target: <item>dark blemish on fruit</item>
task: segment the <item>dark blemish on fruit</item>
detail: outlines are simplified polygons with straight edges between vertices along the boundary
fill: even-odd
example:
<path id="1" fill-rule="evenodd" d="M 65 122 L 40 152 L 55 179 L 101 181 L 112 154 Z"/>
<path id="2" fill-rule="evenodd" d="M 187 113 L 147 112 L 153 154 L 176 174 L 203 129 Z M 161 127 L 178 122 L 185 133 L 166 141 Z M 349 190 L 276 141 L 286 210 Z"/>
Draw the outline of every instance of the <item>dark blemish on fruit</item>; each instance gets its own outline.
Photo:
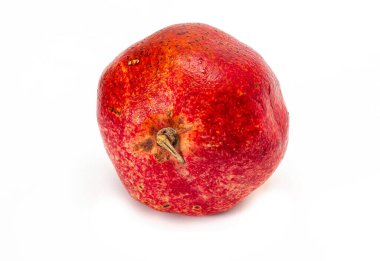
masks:
<path id="1" fill-rule="evenodd" d="M 149 138 L 150 139 L 148 139 L 144 141 L 139 144 L 141 146 L 145 152 L 148 152 L 152 149 L 154 144 L 153 140 Z"/>
<path id="2" fill-rule="evenodd" d="M 182 31 L 177 32 L 177 35 L 183 35 L 188 33 L 189 32 L 184 30 Z"/>
<path id="3" fill-rule="evenodd" d="M 158 162 L 162 162 L 164 160 L 164 156 L 162 152 L 163 151 L 158 151 L 158 152 L 153 155 L 153 156 L 156 160 Z"/>
<path id="4" fill-rule="evenodd" d="M 201 206 L 197 205 L 195 205 L 191 208 L 195 211 L 197 211 L 201 210 Z"/>
<path id="5" fill-rule="evenodd" d="M 141 191 L 144 189 L 144 185 L 143 184 L 139 184 L 138 186 L 138 190 Z"/>
<path id="6" fill-rule="evenodd" d="M 141 61 L 137 58 L 129 60 L 128 61 L 128 66 L 131 66 L 136 65 Z"/>
<path id="7" fill-rule="evenodd" d="M 119 116 L 121 115 L 121 109 L 119 108 L 110 107 L 109 110 L 116 115 Z"/>
<path id="8" fill-rule="evenodd" d="M 167 113 L 165 114 L 169 117 L 172 117 L 173 116 L 173 112 L 171 110 L 169 110 L 165 112 Z"/>
<path id="9" fill-rule="evenodd" d="M 165 204 L 161 207 L 166 208 L 168 208 L 172 205 L 168 204 Z"/>
<path id="10" fill-rule="evenodd" d="M 158 163 L 161 163 L 165 161 L 169 160 L 170 156 L 170 154 L 165 152 L 163 148 L 161 148 L 161 151 L 160 149 L 157 153 L 156 152 L 153 156 Z"/>

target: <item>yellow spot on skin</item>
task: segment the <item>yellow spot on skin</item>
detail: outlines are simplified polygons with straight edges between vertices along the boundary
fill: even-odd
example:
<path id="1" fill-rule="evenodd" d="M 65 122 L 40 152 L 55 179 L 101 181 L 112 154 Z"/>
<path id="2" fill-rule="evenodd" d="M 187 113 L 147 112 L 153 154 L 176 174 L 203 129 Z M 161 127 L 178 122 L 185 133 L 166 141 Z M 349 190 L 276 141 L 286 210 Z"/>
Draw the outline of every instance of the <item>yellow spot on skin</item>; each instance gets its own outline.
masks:
<path id="1" fill-rule="evenodd" d="M 211 148 L 215 147 L 216 148 L 221 146 L 221 144 L 210 143 L 202 145 L 207 148 Z"/>
<path id="2" fill-rule="evenodd" d="M 207 200 L 209 199 L 209 196 L 205 194 L 203 194 L 201 195 L 202 199 Z"/>
<path id="3" fill-rule="evenodd" d="M 138 65 L 137 64 L 141 61 L 137 58 L 133 59 L 132 59 L 128 61 L 128 66 Z"/>

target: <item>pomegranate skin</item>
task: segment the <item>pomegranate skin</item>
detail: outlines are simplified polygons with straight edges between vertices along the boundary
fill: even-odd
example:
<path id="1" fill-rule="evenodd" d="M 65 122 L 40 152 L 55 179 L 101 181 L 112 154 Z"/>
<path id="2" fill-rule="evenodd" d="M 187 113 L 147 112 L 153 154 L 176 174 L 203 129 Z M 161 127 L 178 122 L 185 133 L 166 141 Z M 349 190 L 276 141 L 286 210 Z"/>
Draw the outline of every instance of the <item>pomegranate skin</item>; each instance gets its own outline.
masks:
<path id="1" fill-rule="evenodd" d="M 156 210 L 197 216 L 213 214 L 228 210 L 268 179 L 277 167 L 284 155 L 287 146 L 288 132 L 288 113 L 281 92 L 278 80 L 260 55 L 252 49 L 224 32 L 205 24 L 177 24 L 163 29 L 133 45 L 117 56 L 104 71 L 99 82 L 98 93 L 97 119 L 106 150 L 115 167 L 122 182 L 132 197 Z M 157 134 L 162 128 L 173 128 L 178 134 L 177 144 L 173 145 L 185 162 L 181 163 L 167 150 L 157 144 Z"/>

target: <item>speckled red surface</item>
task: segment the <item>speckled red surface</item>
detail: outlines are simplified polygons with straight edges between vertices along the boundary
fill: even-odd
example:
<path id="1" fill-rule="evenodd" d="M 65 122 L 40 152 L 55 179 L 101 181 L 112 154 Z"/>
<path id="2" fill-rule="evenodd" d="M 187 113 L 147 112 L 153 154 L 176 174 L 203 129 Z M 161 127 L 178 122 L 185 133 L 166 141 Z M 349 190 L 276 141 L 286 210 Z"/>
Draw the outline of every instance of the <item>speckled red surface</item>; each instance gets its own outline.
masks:
<path id="1" fill-rule="evenodd" d="M 98 90 L 98 122 L 105 146 L 121 180 L 132 197 L 154 209 L 167 212 L 175 212 L 188 215 L 206 215 L 228 210 L 269 178 L 283 157 L 286 149 L 288 128 L 288 115 L 277 79 L 262 57 L 249 47 L 220 30 L 204 24 L 180 24 L 165 28 L 130 47 L 122 53 L 106 68 L 101 77 Z M 157 145 L 155 140 L 157 131 L 166 127 L 173 127 L 179 134 L 178 150 L 185 160 L 185 164 L 180 163 L 164 149 Z"/>

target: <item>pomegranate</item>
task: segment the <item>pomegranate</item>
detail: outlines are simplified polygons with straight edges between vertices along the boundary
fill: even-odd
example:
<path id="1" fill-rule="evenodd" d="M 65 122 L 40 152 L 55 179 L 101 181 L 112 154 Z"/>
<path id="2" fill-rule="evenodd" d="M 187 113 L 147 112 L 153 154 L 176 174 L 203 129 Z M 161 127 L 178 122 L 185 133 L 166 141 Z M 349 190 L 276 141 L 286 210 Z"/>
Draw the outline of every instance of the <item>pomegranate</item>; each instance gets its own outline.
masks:
<path id="1" fill-rule="evenodd" d="M 209 25 L 192 23 L 174 25 L 163 29 L 129 47 L 112 61 L 104 71 L 99 82 L 97 116 L 101 134 L 108 154 L 113 163 L 122 182 L 132 197 L 156 210 L 197 216 L 218 213 L 230 209 L 267 180 L 276 169 L 284 155 L 287 146 L 288 130 L 288 114 L 276 76 L 260 55 L 252 49 L 229 35 Z"/>

